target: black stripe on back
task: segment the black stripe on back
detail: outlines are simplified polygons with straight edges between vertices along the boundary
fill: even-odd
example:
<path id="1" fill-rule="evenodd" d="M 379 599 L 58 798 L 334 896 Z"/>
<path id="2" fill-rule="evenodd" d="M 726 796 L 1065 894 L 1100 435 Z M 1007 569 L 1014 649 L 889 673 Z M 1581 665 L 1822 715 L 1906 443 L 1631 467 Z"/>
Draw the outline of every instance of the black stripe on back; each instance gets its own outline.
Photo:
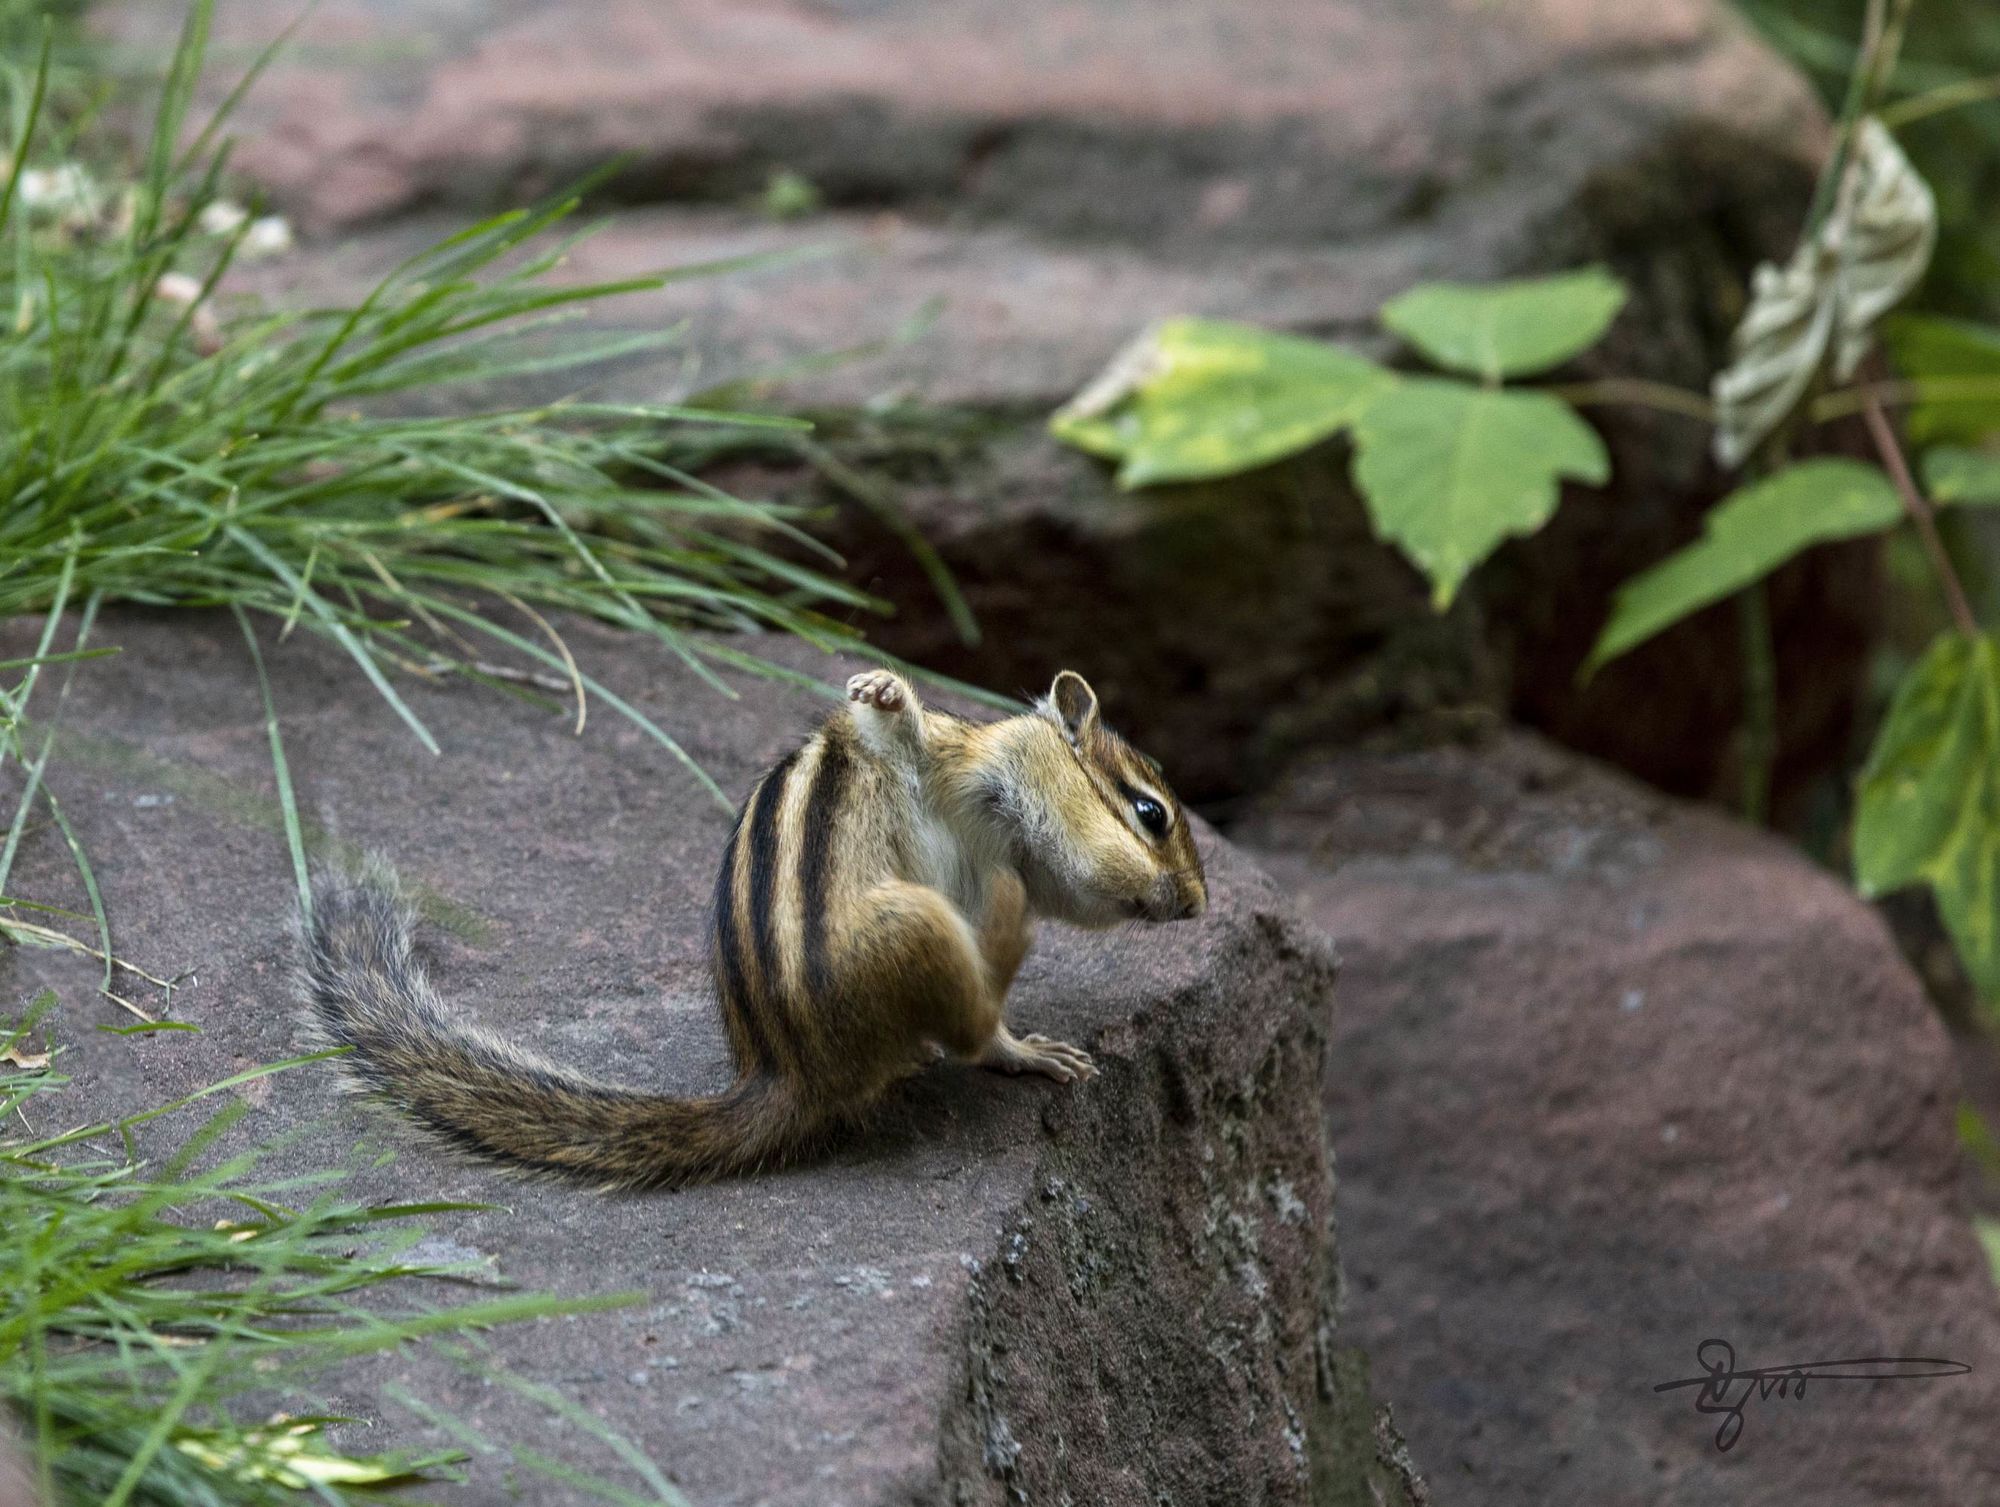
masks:
<path id="1" fill-rule="evenodd" d="M 761 787 L 749 822 L 748 847 L 752 947 L 760 975 L 762 999 L 775 1004 L 780 973 L 774 937 L 779 815 L 784 802 L 785 786 L 801 752 L 796 748 L 767 775 Z"/>
<path id="2" fill-rule="evenodd" d="M 755 1060 L 761 1067 L 773 1064 L 772 1046 L 762 1022 L 749 997 L 742 957 L 735 897 L 736 860 L 744 821 L 750 810 L 747 805 L 739 815 L 726 846 L 716 884 L 713 910 L 715 930 L 714 940 L 722 998 L 721 1003 L 729 1018 L 740 1025 Z"/>
<path id="3" fill-rule="evenodd" d="M 844 743 L 834 736 L 822 738 L 821 753 L 803 813 L 804 830 L 800 880 L 804 954 L 809 992 L 815 1001 L 824 1000 L 832 990 L 826 938 L 826 881 L 832 847 L 834 822 L 849 769 L 849 756 Z"/>

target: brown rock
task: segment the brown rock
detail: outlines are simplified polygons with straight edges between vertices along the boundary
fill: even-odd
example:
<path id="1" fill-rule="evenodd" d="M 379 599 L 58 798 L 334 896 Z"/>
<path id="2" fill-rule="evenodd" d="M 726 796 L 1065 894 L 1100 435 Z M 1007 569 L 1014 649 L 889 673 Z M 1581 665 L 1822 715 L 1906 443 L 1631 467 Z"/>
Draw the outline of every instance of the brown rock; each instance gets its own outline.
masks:
<path id="1" fill-rule="evenodd" d="M 1441 1503 L 1806 1502 L 1863 1506 L 2000 1500 L 2000 1452 L 1990 1423 L 2000 1399 L 2000 1304 L 1958 1194 L 1953 1118 L 1958 1083 L 1947 1036 L 1874 912 L 1839 882 L 1768 838 L 1658 797 L 1518 733 L 1472 749 L 1332 757 L 1299 772 L 1236 832 L 1339 943 L 1344 967 L 1326 1097 L 1338 1162 L 1347 1333 L 1361 1344 Z M 1690 1393 L 1654 1394 L 1654 1383 L 1701 1374 L 1696 1345 L 1725 1338 L 1745 1368 L 1859 1356 L 1934 1356 L 1970 1363 L 1970 1376 L 1889 1384 L 1813 1383 L 1803 1397 L 1752 1399 L 1736 1447 L 1721 1454 Z"/>
<path id="2" fill-rule="evenodd" d="M 988 0 L 943 8 L 902 0 L 716 6 L 706 0 L 421 0 L 322 4 L 241 107 L 234 164 L 311 230 L 393 220 L 376 236 L 322 241 L 270 280 L 314 299 L 357 289 L 475 211 L 559 188 L 622 152 L 638 157 L 612 202 L 633 204 L 572 256 L 568 276 L 605 279 L 741 254 L 830 252 L 729 282 L 689 281 L 607 308 L 606 320 L 651 329 L 687 319 L 704 384 L 889 340 L 931 310 L 924 337 L 787 381 L 792 400 L 851 405 L 893 391 L 930 403 L 1050 405 L 1068 396 L 1150 319 L 1198 313 L 1332 333 L 1369 329 L 1379 303 L 1421 278 L 1502 276 L 1602 254 L 1639 260 L 1644 366 L 1674 369 L 1712 353 L 1713 251 L 1738 262 L 1781 250 L 1823 138 L 1811 93 L 1714 0 L 1508 0 L 1508 4 L 1175 0 L 1134 8 L 1109 0 Z M 777 225 L 743 209 L 779 165 L 807 174 L 833 213 Z M 221 5 L 217 89 L 280 24 L 260 6 Z M 172 6 L 101 7 L 97 24 L 141 54 L 165 49 Z M 617 390 L 656 395 L 684 390 L 691 374 L 677 355 L 630 369 Z"/>
<path id="3" fill-rule="evenodd" d="M 8 1420 L 0 1416 L 0 1507 L 36 1507 L 36 1494 Z"/>
<path id="4" fill-rule="evenodd" d="M 1092 1046 L 1104 1075 L 1079 1093 L 968 1070 L 926 1073 L 887 1109 L 875 1130 L 807 1169 L 668 1196 L 616 1199 L 511 1180 L 410 1141 L 359 1185 L 382 1200 L 476 1199 L 502 1209 L 438 1220 L 437 1231 L 527 1289 L 644 1293 L 640 1306 L 495 1334 L 496 1355 L 622 1430 L 702 1503 L 1002 1502 L 1012 1493 L 1110 1503 L 1210 1500 L 1240 1482 L 1271 1502 L 1304 1502 L 1312 1472 L 1354 1478 L 1369 1459 L 1338 1454 L 1325 1425 L 1340 1388 L 1321 1398 L 1334 1271 L 1319 1100 L 1332 960 L 1253 869 L 1204 836 L 1214 904 L 1200 925 L 1094 936 L 1045 932 L 1019 984 L 1016 1020 Z M 727 1053 L 708 996 L 702 937 L 707 896 L 729 817 L 657 746 L 599 706 L 580 740 L 568 720 L 468 685 L 404 686 L 445 752 L 427 756 L 338 651 L 301 633 L 266 650 L 301 804 L 450 903 L 456 932 L 435 937 L 446 995 L 490 1026 L 590 1072 L 633 1084 L 692 1090 L 723 1080 Z M 290 987 L 292 880 L 277 815 L 259 692 L 236 625 L 226 617 L 118 614 L 93 637 L 125 652 L 78 668 L 49 777 L 93 858 L 120 956 L 190 979 L 170 1008 L 202 1033 L 119 1038 L 91 1028 L 126 1023 L 85 960 L 11 949 L 0 960 L 10 998 L 58 987 L 68 1117 L 79 1123 L 155 1104 L 299 1046 Z M 787 747 L 829 703 L 759 682 L 734 704 L 701 687 L 652 642 L 573 624 L 563 630 L 587 666 L 673 728 L 731 792 Z M 338 1373 L 329 1409 L 384 1421 L 365 1447 L 449 1442 L 381 1400 L 391 1378 L 492 1438 L 586 1451 L 533 1406 L 432 1356 L 408 1352 Z M 259 1082 L 242 1136 L 261 1139 L 324 1123 L 272 1159 L 274 1177 L 322 1165 L 383 1122 L 337 1098 L 329 1072 L 307 1069 Z M 57 831 L 33 827 L 9 894 L 88 909 Z M 498 1500 L 500 1461 L 482 1460 L 460 1502 Z M 837 683 L 852 668 L 794 653 L 797 663 Z M 153 1124 L 141 1142 L 158 1153 L 174 1132 Z M 536 1502 L 572 1499 L 537 1482 Z"/>
<path id="5" fill-rule="evenodd" d="M 1432 217 L 1440 201 L 1486 197 L 1505 214 L 1526 191 L 1557 201 L 1573 191 L 1575 172 L 1661 138 L 1662 121 L 1724 120 L 1754 136 L 1801 131 L 1813 118 L 1805 87 L 1780 72 L 1713 0 L 1663 0 L 1641 8 L 1595 0 L 1518 0 L 1383 7 L 1352 0 L 1165 0 L 1139 7 L 1112 0 L 977 0 L 944 8 L 914 0 L 766 0 L 736 5 L 704 0 L 333 0 L 317 8 L 245 110 L 242 167 L 310 225 L 349 224 L 440 201 L 462 207 L 550 188 L 621 153 L 637 159 L 627 181 L 650 196 L 741 191 L 781 164 L 811 176 L 838 202 L 947 201 L 1057 230 L 1152 236 L 1192 227 L 1250 242 L 1343 240 Z M 133 48 L 162 50 L 180 21 L 175 6 L 107 6 L 98 25 Z M 285 22 L 263 6 L 223 4 L 216 24 L 227 62 L 238 64 Z M 1553 146 L 1572 183 L 1541 181 L 1528 161 Z"/>
<path id="6" fill-rule="evenodd" d="M 846 499 L 834 538 L 904 614 L 883 636 L 895 650 L 990 685 L 1028 684 L 1051 659 L 1091 661 L 1096 679 L 1202 800 L 1238 797 L 1305 742 L 1441 706 L 1505 711 L 1681 792 L 1732 796 L 1743 677 L 1734 613 L 1722 608 L 1579 688 L 1576 674 L 1616 585 L 1687 541 L 1727 481 L 1707 464 L 1699 426 L 1633 408 L 1593 408 L 1617 460 L 1609 490 L 1574 490 L 1550 530 L 1502 553 L 1444 625 L 1402 559 L 1375 541 L 1335 450 L 1246 479 L 1133 501 L 1040 433 L 1042 418 L 1152 319 L 1193 312 L 1380 344 L 1373 318 L 1383 300 L 1427 277 L 1488 278 L 1608 259 L 1634 287 L 1633 308 L 1577 375 L 1638 375 L 1699 389 L 1712 372 L 1750 263 L 1788 248 L 1824 138 L 1809 92 L 1716 0 L 1435 0 L 1423 5 L 1194 0 L 980 0 L 973 4 L 559 0 L 330 0 L 246 106 L 238 163 L 310 227 L 350 232 L 253 274 L 257 285 L 300 302 L 350 295 L 465 216 L 632 154 L 604 232 L 576 249 L 562 276 L 597 280 L 744 254 L 781 259 L 728 277 L 687 279 L 592 311 L 601 325 L 650 331 L 685 321 L 685 346 L 620 366 L 594 393 L 666 400 L 715 384 L 768 378 L 784 403 L 913 412 L 882 465 L 908 479 L 904 503 L 966 583 L 986 633 L 977 652 L 958 642 L 905 547 Z M 1776 584 L 1781 798 L 1844 762 L 1876 596 L 1872 548 L 1820 551 Z M 780 165 L 808 175 L 830 210 L 780 225 L 745 207 Z M 224 5 L 218 78 L 277 24 L 262 7 Z M 934 468 L 895 451 L 937 452 L 938 405 L 970 407 L 985 431 Z M 104 8 L 99 23 L 134 47 L 162 46 L 164 6 Z M 796 466 L 757 484 L 819 495 Z"/>

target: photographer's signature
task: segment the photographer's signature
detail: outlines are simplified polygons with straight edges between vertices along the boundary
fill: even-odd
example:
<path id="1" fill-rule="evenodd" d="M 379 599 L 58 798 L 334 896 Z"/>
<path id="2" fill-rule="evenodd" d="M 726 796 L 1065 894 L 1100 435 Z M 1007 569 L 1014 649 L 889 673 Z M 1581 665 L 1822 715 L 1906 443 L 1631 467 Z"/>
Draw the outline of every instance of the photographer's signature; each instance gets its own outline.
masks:
<path id="1" fill-rule="evenodd" d="M 1742 1433 L 1744 1408 L 1753 1398 L 1788 1397 L 1803 1399 L 1808 1382 L 1879 1381 L 1928 1379 L 1968 1374 L 1972 1367 L 1962 1362 L 1926 1357 L 1862 1357 L 1738 1370 L 1733 1348 L 1726 1340 L 1711 1338 L 1697 1346 L 1697 1361 L 1706 1374 L 1656 1384 L 1655 1393 L 1696 1387 L 1695 1408 L 1701 1414 L 1722 1415 L 1715 1437 L 1717 1451 L 1730 1451 Z"/>

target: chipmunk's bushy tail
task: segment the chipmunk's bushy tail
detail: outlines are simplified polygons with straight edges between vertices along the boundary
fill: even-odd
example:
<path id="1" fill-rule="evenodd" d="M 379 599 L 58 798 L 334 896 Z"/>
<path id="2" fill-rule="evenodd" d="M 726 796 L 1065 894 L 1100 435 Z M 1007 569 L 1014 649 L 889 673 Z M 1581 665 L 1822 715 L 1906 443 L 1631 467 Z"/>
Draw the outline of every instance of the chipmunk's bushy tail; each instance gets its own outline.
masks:
<path id="1" fill-rule="evenodd" d="M 312 916 L 305 921 L 302 990 L 318 1031 L 330 1045 L 352 1049 L 336 1062 L 355 1088 L 387 1101 L 428 1130 L 461 1149 L 525 1169 L 611 1189 L 675 1186 L 782 1162 L 819 1129 L 781 1079 L 749 1075 L 718 1095 L 679 1099 L 608 1086 L 538 1058 L 481 1029 L 448 1019 L 412 946 L 413 916 L 386 870 L 377 866 L 358 879 L 321 877 L 314 885 Z"/>

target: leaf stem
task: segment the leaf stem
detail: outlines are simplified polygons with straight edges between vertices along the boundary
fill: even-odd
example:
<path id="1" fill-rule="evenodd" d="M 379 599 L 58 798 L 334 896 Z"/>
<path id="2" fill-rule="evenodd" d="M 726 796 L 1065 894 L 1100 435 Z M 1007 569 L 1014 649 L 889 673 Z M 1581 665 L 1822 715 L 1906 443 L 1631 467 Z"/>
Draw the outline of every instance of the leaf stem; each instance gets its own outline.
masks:
<path id="1" fill-rule="evenodd" d="M 1894 130 L 1954 109 L 2000 99 L 2000 73 L 1964 80 L 1916 94 L 1878 112 L 1883 124 Z"/>
<path id="2" fill-rule="evenodd" d="M 2000 402 L 2000 377 L 1966 375 L 1872 382 L 1836 389 L 1815 399 L 1807 411 L 1813 423 L 1826 423 L 1863 412 L 1872 397 L 1892 406 L 1962 402 Z"/>
<path id="3" fill-rule="evenodd" d="M 1665 383 L 1637 378 L 1607 378 L 1592 381 L 1549 385 L 1538 390 L 1576 406 L 1611 405 L 1616 404 L 1649 407 L 1713 425 L 1716 417 L 1714 404 L 1704 394 Z"/>
<path id="4" fill-rule="evenodd" d="M 1862 118 L 1874 107 L 1895 68 L 1908 18 L 1916 0 L 1868 0 L 1862 39 L 1836 129 L 1835 144 L 1819 180 L 1801 240 L 1812 237 L 1833 210 L 1844 183 L 1856 131 Z"/>
<path id="5" fill-rule="evenodd" d="M 1978 636 L 1978 626 L 1962 584 L 1937 529 L 1934 509 L 1915 482 L 1906 457 L 1878 397 L 1871 391 L 1867 393 L 1863 411 L 1875 446 L 1921 539 L 1946 596 L 1951 615 L 1958 631 L 1969 639 Z"/>
<path id="6" fill-rule="evenodd" d="M 1767 824 L 1778 749 L 1777 720 L 1777 683 L 1774 641 L 1765 581 L 1760 578 L 1736 594 L 1744 674 L 1744 715 L 1742 728 L 1741 811 L 1746 823 L 1761 827 Z"/>

